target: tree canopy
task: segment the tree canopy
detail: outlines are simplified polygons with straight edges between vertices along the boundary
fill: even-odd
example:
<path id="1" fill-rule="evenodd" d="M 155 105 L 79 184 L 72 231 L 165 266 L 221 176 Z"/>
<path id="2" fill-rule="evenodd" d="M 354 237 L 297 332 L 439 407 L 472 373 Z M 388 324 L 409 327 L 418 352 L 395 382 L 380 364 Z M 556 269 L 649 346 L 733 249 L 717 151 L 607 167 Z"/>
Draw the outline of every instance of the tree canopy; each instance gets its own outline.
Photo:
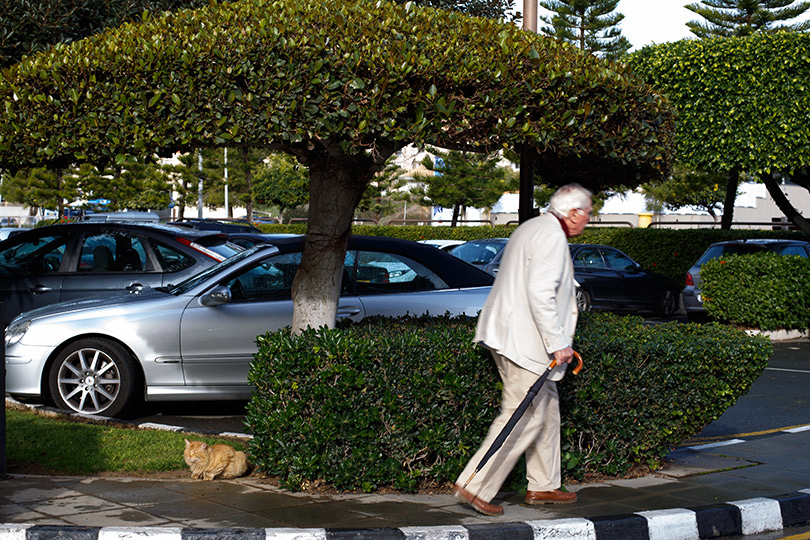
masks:
<path id="1" fill-rule="evenodd" d="M 516 146 L 571 163 L 570 171 L 589 170 L 588 183 L 638 183 L 668 174 L 674 145 L 672 111 L 665 99 L 620 66 L 611 66 L 568 45 L 494 20 L 382 0 L 242 0 L 195 10 L 183 10 L 149 17 L 28 58 L 4 71 L 0 83 L 0 167 L 11 169 L 41 165 L 57 167 L 81 161 L 122 163 L 129 156 L 167 155 L 202 147 L 263 148 L 287 152 L 310 169 L 310 215 L 304 257 L 293 290 L 296 314 L 305 313 L 314 324 L 333 324 L 345 247 L 355 209 L 366 186 L 392 153 L 409 143 L 427 143 L 450 149 L 481 151 Z M 301 327 L 294 314 L 293 328 Z"/>
<path id="2" fill-rule="evenodd" d="M 786 30 L 804 31 L 810 28 L 810 22 L 806 21 L 789 24 L 777 24 L 775 23 L 791 20 L 804 14 L 810 7 L 810 2 L 790 0 L 703 0 L 684 6 L 704 19 L 688 21 L 687 26 L 693 34 L 700 38 L 746 36 L 758 32 L 762 33 Z"/>
<path id="3" fill-rule="evenodd" d="M 668 96 L 678 113 L 677 150 L 679 162 L 693 170 L 717 173 L 745 173 L 773 184 L 774 175 L 790 175 L 800 184 L 803 172 L 810 167 L 810 63 L 806 54 L 796 52 L 810 50 L 810 34 L 782 32 L 774 34 L 756 34 L 748 37 L 687 40 L 647 47 L 630 55 L 628 60 L 635 72 Z M 795 210 L 779 206 L 798 225 L 804 221 Z"/>
<path id="4" fill-rule="evenodd" d="M 619 0 L 541 0 L 540 5 L 551 12 L 552 16 L 540 18 L 548 25 L 540 30 L 544 33 L 575 44 L 582 50 L 611 59 L 615 59 L 625 54 L 633 45 L 623 36 L 618 25 L 624 18 L 623 14 L 616 12 Z"/>

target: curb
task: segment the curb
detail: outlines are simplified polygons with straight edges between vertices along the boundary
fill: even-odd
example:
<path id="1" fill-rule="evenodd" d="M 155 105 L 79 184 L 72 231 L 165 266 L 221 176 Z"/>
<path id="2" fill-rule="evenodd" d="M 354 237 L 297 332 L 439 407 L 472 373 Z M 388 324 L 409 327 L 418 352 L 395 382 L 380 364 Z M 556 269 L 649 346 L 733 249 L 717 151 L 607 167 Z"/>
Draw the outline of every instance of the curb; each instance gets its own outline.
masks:
<path id="1" fill-rule="evenodd" d="M 0 540 L 48 540 L 56 537 L 65 540 L 129 540 L 142 538 L 165 540 L 208 540 L 226 538 L 230 540 L 471 540 L 541 540 L 545 539 L 594 540 L 693 540 L 765 533 L 810 523 L 810 488 L 770 498 L 757 498 L 689 509 L 679 508 L 591 518 L 576 518 L 470 525 L 423 527 L 346 529 L 306 529 L 284 528 L 256 529 L 204 529 L 169 527 L 130 528 L 126 527 L 93 527 L 17 524 L 0 524 Z"/>

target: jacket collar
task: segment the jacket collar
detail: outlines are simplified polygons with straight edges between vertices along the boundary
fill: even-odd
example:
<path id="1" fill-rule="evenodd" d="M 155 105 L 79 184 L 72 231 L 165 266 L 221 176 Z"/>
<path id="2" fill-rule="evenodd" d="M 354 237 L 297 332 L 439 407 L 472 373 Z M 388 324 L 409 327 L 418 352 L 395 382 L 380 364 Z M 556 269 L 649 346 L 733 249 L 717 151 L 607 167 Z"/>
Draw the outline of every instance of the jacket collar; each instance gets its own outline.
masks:
<path id="1" fill-rule="evenodd" d="M 552 214 L 557 220 L 560 223 L 561 227 L 567 238 L 570 238 L 570 236 L 568 228 L 566 224 L 563 219 L 559 217 L 556 213 L 552 213 Z"/>

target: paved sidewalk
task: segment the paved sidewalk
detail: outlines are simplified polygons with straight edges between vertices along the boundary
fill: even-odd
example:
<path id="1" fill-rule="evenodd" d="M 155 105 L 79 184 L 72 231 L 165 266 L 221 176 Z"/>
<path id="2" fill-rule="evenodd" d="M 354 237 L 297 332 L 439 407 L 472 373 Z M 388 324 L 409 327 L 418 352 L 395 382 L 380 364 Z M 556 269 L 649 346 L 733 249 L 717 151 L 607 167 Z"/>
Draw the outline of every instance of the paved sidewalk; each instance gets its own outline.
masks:
<path id="1" fill-rule="evenodd" d="M 704 538 L 775 530 L 810 522 L 810 431 L 799 428 L 722 446 L 709 446 L 681 449 L 670 455 L 667 468 L 659 474 L 638 479 L 568 486 L 579 494 L 579 502 L 572 505 L 531 507 L 523 505 L 519 493 L 503 493 L 495 500 L 505 505 L 505 515 L 497 518 L 482 516 L 456 502 L 450 494 L 433 495 L 369 494 L 319 495 L 290 493 L 249 477 L 230 481 L 160 480 L 129 478 L 103 478 L 11 476 L 0 483 L 0 538 L 134 538 L 139 536 L 169 538 L 287 538 L 300 540 L 334 538 L 504 539 L 539 538 L 582 538 L 630 540 L 634 538 Z"/>

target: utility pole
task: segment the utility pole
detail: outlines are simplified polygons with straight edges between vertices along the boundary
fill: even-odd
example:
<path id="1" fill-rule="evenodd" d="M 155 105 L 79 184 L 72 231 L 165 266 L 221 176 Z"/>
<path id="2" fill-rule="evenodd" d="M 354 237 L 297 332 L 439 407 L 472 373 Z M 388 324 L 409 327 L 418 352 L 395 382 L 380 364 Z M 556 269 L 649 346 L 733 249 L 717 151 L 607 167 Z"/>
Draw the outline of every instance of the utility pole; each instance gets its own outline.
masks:
<path id="1" fill-rule="evenodd" d="M 224 149 L 224 203 L 226 210 L 228 218 L 232 218 L 233 214 L 229 204 L 228 179 L 228 149 L 226 146 Z"/>
<path id="2" fill-rule="evenodd" d="M 202 150 L 198 148 L 198 215 L 198 219 L 203 219 L 203 163 Z"/>
<path id="3" fill-rule="evenodd" d="M 524 148 L 519 151 L 520 156 L 519 175 L 519 223 L 522 223 L 534 216 L 534 171 L 537 153 L 534 148 Z M 538 7 L 538 0 L 523 0 L 523 30 L 537 33 Z"/>

